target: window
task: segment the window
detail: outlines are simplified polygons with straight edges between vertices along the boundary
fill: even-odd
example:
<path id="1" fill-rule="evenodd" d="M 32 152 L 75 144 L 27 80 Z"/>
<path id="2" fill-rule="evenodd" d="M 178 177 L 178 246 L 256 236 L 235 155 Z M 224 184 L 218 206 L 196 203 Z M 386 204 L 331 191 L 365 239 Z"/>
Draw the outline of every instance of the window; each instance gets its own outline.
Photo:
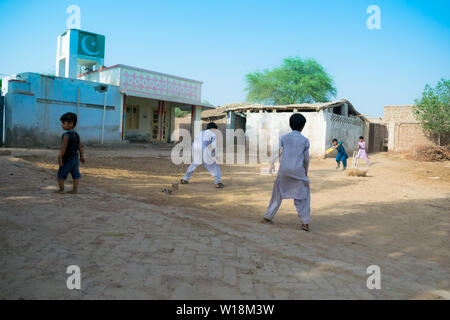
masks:
<path id="1" fill-rule="evenodd" d="M 341 115 L 341 106 L 337 106 L 339 107 L 333 107 L 333 113 L 336 114 Z"/>

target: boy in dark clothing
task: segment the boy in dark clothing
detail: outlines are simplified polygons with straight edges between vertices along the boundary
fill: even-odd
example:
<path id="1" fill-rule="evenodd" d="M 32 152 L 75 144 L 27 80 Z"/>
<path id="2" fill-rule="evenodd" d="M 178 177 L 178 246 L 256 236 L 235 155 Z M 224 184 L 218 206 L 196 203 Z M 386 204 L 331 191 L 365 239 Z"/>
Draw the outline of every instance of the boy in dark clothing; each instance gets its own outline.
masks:
<path id="1" fill-rule="evenodd" d="M 348 156 L 343 145 L 343 142 L 336 140 L 338 139 L 333 139 L 334 148 L 337 150 L 337 154 L 336 159 L 337 165 L 336 169 L 339 169 L 340 167 L 340 161 L 342 161 L 343 165 L 343 170 L 346 170 L 347 166 L 347 160 Z"/>
<path id="2" fill-rule="evenodd" d="M 66 131 L 62 136 L 62 143 L 58 157 L 59 169 L 57 174 L 59 187 L 58 193 L 64 193 L 64 182 L 69 174 L 71 174 L 73 181 L 73 189 L 68 193 L 76 194 L 78 190 L 79 180 L 81 177 L 79 170 L 79 161 L 85 163 L 83 146 L 79 136 L 74 129 L 77 123 L 77 115 L 69 112 L 63 115 L 60 119 L 62 128 Z"/>

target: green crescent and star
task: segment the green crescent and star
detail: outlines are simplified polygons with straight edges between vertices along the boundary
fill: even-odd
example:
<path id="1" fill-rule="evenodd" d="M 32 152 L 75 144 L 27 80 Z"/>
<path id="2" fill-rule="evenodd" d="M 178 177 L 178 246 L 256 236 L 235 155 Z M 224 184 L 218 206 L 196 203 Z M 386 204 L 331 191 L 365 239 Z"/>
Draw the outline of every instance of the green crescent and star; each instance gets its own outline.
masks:
<path id="1" fill-rule="evenodd" d="M 81 31 L 80 30 L 78 40 L 78 54 L 94 57 L 100 58 L 104 58 L 105 41 L 105 37 L 102 35 Z"/>

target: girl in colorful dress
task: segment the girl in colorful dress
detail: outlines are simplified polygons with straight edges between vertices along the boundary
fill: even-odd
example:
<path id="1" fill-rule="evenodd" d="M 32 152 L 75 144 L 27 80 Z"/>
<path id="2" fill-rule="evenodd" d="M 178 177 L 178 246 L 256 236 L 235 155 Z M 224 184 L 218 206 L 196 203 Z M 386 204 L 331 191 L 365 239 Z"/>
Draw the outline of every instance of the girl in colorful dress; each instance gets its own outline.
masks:
<path id="1" fill-rule="evenodd" d="M 363 135 L 359 137 L 360 140 L 358 144 L 358 158 L 364 158 L 368 167 L 370 164 L 370 162 L 366 152 L 366 146 Z"/>

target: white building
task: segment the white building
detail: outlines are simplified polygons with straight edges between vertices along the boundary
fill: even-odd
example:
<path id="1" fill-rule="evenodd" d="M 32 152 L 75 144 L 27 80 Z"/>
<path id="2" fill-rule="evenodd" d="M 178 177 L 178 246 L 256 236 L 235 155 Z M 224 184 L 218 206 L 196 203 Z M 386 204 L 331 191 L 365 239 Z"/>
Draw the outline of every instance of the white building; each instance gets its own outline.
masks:
<path id="1" fill-rule="evenodd" d="M 201 96 L 202 82 L 185 78 L 123 65 L 117 65 L 92 71 L 79 75 L 79 79 L 110 84 L 118 87 L 121 94 L 121 110 L 123 111 L 121 125 L 122 139 L 127 140 L 155 141 L 170 142 L 170 133 L 174 131 L 175 107 L 192 112 L 192 131 L 195 135 L 201 131 L 201 114 L 202 108 L 210 108 L 212 107 L 201 103 Z"/>
<path id="2" fill-rule="evenodd" d="M 290 132 L 289 119 L 293 113 L 300 113 L 305 116 L 307 123 L 302 133 L 310 140 L 310 152 L 312 156 L 321 157 L 325 157 L 325 152 L 332 144 L 334 138 L 344 142 L 345 147 L 350 156 L 353 151 L 357 150 L 357 146 L 360 136 L 366 136 L 366 143 L 368 142 L 369 126 L 368 122 L 353 106 L 348 100 L 340 100 L 331 102 L 307 104 L 298 104 L 273 106 L 257 104 L 241 103 L 224 105 L 223 110 L 227 115 L 227 128 L 234 129 L 238 127 L 242 128 L 242 123 L 245 123 L 245 131 L 248 136 L 252 132 L 258 135 L 261 129 L 271 131 L 278 131 L 280 135 Z"/>
<path id="3" fill-rule="evenodd" d="M 175 108 L 192 111 L 190 129 L 194 136 L 201 131 L 201 110 L 213 107 L 201 103 L 202 91 L 202 82 L 182 77 L 118 64 L 111 67 L 104 67 L 105 36 L 76 29 L 70 29 L 58 36 L 56 60 L 56 76 L 51 76 L 28 72 L 12 75 L 2 79 L 2 95 L 5 99 L 0 117 L 0 143 L 11 147 L 49 145 L 54 145 L 60 142 L 61 132 L 59 117 L 66 112 L 75 112 L 79 117 L 77 128 L 85 143 L 119 143 L 124 140 L 171 142 L 171 134 L 174 129 Z"/>

